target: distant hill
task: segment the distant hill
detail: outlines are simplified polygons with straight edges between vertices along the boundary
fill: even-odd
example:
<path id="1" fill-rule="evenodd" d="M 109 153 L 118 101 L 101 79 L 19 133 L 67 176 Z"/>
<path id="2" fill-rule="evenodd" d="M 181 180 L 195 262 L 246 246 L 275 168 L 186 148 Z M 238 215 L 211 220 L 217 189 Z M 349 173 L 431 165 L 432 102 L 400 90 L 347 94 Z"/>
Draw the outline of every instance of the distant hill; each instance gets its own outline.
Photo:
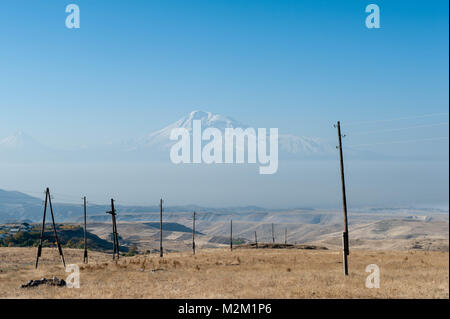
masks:
<path id="1" fill-rule="evenodd" d="M 41 199 L 16 191 L 6 191 L 0 189 L 0 223 L 11 223 L 29 220 L 27 221 L 37 222 L 42 220 L 43 212 L 43 206 L 44 192 Z M 82 204 L 78 205 L 59 203 L 52 203 L 56 221 L 61 222 L 74 221 L 82 216 L 83 212 Z M 90 206 L 91 213 L 107 212 L 108 206 L 97 206 Z"/>
<path id="2" fill-rule="evenodd" d="M 42 193 L 42 199 L 38 198 L 16 191 L 8 191 L 0 189 L 0 223 L 11 223 L 25 221 L 37 222 L 42 221 L 44 193 Z M 194 205 L 185 205 L 183 206 L 164 206 L 164 213 L 166 217 L 169 213 L 190 212 L 194 211 L 219 215 L 228 215 L 232 213 L 246 214 L 258 212 L 264 212 L 275 211 L 264 208 L 253 206 L 221 208 L 211 208 Z M 134 205 L 124 206 L 118 205 L 116 207 L 118 214 L 118 220 L 124 221 L 143 220 L 152 220 L 151 214 L 159 214 L 159 206 L 140 206 Z M 80 199 L 80 205 L 52 202 L 56 222 L 81 222 L 83 219 L 83 207 Z M 92 221 L 103 222 L 110 221 L 111 216 L 105 213 L 110 210 L 109 203 L 104 205 L 88 205 L 88 219 Z"/>
<path id="3" fill-rule="evenodd" d="M 29 231 L 20 231 L 13 235 L 7 236 L 1 239 L 0 240 L 0 247 L 35 247 L 38 245 L 40 236 L 40 229 L 38 225 L 36 225 Z M 57 227 L 58 239 L 63 247 L 72 248 L 84 248 L 84 231 L 82 227 L 75 225 L 58 225 Z M 104 251 L 111 251 L 113 247 L 113 242 L 103 239 L 92 233 L 87 232 L 87 244 L 89 250 Z M 56 242 L 52 228 L 47 227 L 44 233 L 43 247 L 48 247 L 55 246 Z M 120 246 L 120 251 L 124 252 L 128 252 L 128 247 L 124 246 Z"/>
<path id="4" fill-rule="evenodd" d="M 233 240 L 254 241 L 256 231 L 259 242 L 272 242 L 272 223 L 276 242 L 284 242 L 286 234 L 287 243 L 298 244 L 315 243 L 329 247 L 339 248 L 342 243 L 343 217 L 341 210 L 325 210 L 304 208 L 287 210 L 266 209 L 254 206 L 238 207 L 210 208 L 193 205 L 165 206 L 163 216 L 163 235 L 165 247 L 170 250 L 182 250 L 191 248 L 192 212 L 196 210 L 196 239 L 197 247 L 214 248 L 229 244 L 230 219 L 233 220 Z M 350 239 L 352 247 L 363 247 L 374 248 L 384 244 L 388 248 L 421 247 L 432 250 L 448 250 L 448 209 L 436 208 L 386 208 L 352 208 L 349 212 Z M 122 245 L 129 246 L 135 243 L 141 251 L 153 250 L 159 247 L 159 206 L 122 206 L 118 205 L 118 232 L 123 238 Z M 0 224 L 13 221 L 41 222 L 43 209 L 43 200 L 20 192 L 0 190 Z M 104 213 L 111 208 L 106 205 L 88 205 L 88 230 L 106 242 L 100 242 L 97 238 L 92 238 L 100 250 L 110 249 L 111 215 Z M 83 207 L 80 199 L 80 204 L 53 203 L 56 223 L 83 223 Z M 62 236 L 69 246 L 79 245 L 83 234 L 66 230 Z M 36 236 L 11 243 L 19 246 L 27 240 L 32 241 L 26 245 L 35 245 Z"/>
<path id="5" fill-rule="evenodd" d="M 163 231 L 185 232 L 187 232 L 192 233 L 192 229 L 183 225 L 176 223 L 163 223 L 162 226 Z M 142 224 L 153 228 L 160 229 L 160 223 L 156 222 L 147 222 Z M 197 231 L 195 233 L 200 235 L 204 235 L 203 234 Z"/>
<path id="6" fill-rule="evenodd" d="M 230 241 L 230 238 L 225 236 L 212 236 L 209 240 L 208 242 L 211 243 L 216 243 L 220 244 L 229 245 Z M 233 238 L 233 245 L 241 245 L 249 242 L 249 240 L 244 238 Z"/>

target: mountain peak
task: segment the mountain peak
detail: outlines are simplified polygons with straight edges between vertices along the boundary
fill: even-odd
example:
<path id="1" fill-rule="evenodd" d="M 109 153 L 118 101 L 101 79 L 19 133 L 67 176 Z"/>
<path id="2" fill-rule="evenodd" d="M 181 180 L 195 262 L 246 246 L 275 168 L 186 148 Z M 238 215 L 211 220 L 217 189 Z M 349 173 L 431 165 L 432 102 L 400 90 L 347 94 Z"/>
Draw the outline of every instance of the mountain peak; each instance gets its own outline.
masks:
<path id="1" fill-rule="evenodd" d="M 223 130 L 228 127 L 238 127 L 247 128 L 248 126 L 237 121 L 229 117 L 214 113 L 200 110 L 194 110 L 186 116 L 171 124 L 156 133 L 162 133 L 168 136 L 173 128 L 185 128 L 190 131 L 192 128 L 194 120 L 200 120 L 203 128 L 212 127 L 218 128 L 219 130 Z"/>
<path id="2" fill-rule="evenodd" d="M 38 144 L 33 138 L 22 131 L 18 130 L 16 133 L 0 140 L 0 145 L 1 147 L 10 148 L 20 149 L 34 145 Z"/>
<path id="3" fill-rule="evenodd" d="M 217 128 L 224 134 L 226 128 L 237 128 L 248 129 L 249 125 L 244 124 L 230 117 L 201 110 L 194 110 L 175 122 L 159 130 L 148 135 L 136 143 L 131 149 L 136 150 L 146 148 L 166 152 L 175 142 L 170 137 L 172 130 L 176 128 L 183 128 L 191 132 L 193 128 L 193 122 L 197 120 L 201 121 L 201 129 L 204 130 L 207 128 Z M 280 134 L 278 139 L 279 143 L 279 149 L 284 158 L 298 158 L 302 156 L 313 156 L 327 158 L 333 154 L 335 150 L 327 141 L 317 138 Z"/>
<path id="4" fill-rule="evenodd" d="M 170 132 L 175 128 L 184 128 L 188 130 L 188 131 L 192 131 L 193 125 L 193 121 L 197 120 L 201 121 L 202 130 L 203 129 L 210 127 L 216 128 L 224 132 L 225 128 L 234 128 L 239 127 L 244 129 L 250 127 L 247 125 L 239 122 L 230 117 L 224 116 L 219 114 L 215 114 L 211 112 L 200 110 L 194 110 L 187 115 L 175 122 L 167 126 L 160 130 L 148 135 L 142 143 L 148 146 L 161 143 L 165 145 L 172 144 L 169 140 Z"/>
<path id="5" fill-rule="evenodd" d="M 203 127 L 214 127 L 220 130 L 224 130 L 226 128 L 233 128 L 237 127 L 246 128 L 249 126 L 239 122 L 230 117 L 217 114 L 210 112 L 199 110 L 195 110 L 185 117 L 176 122 L 177 127 L 183 127 L 189 130 L 193 129 L 192 128 L 193 120 L 200 120 Z M 173 124 L 168 127 L 173 128 Z"/>
<path id="6" fill-rule="evenodd" d="M 206 118 L 210 118 L 212 117 L 212 113 L 211 112 L 207 112 L 200 110 L 195 110 L 190 113 L 189 118 L 194 120 Z"/>

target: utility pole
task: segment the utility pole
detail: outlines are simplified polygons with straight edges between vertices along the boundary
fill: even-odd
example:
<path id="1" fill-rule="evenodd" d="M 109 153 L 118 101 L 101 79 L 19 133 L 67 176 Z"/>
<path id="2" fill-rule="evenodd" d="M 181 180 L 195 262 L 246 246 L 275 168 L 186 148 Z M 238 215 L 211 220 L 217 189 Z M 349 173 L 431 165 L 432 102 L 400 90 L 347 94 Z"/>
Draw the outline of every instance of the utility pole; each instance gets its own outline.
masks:
<path id="1" fill-rule="evenodd" d="M 275 243 L 274 229 L 274 225 L 272 222 L 272 235 L 273 243 Z"/>
<path id="2" fill-rule="evenodd" d="M 163 229 L 162 222 L 163 204 L 163 200 L 161 197 L 160 202 L 160 257 L 163 257 L 163 246 L 162 242 L 163 238 Z"/>
<path id="3" fill-rule="evenodd" d="M 87 244 L 87 223 L 86 204 L 86 196 L 83 197 L 84 203 L 84 252 L 83 261 L 86 265 L 88 263 L 88 259 Z"/>
<path id="4" fill-rule="evenodd" d="M 118 235 L 116 217 L 116 211 L 114 207 L 114 199 L 111 199 L 111 205 L 112 213 L 113 225 L 114 229 L 113 231 L 115 235 L 114 237 L 115 239 L 115 247 L 117 258 L 118 260 L 119 258 L 119 246 Z"/>
<path id="5" fill-rule="evenodd" d="M 232 220 L 231 218 L 230 225 L 230 251 L 234 250 L 233 249 L 233 245 L 232 242 L 233 242 L 232 227 Z"/>
<path id="6" fill-rule="evenodd" d="M 343 243 L 344 249 L 343 253 L 344 269 L 344 274 L 348 276 L 348 265 L 349 245 L 349 239 L 348 228 L 347 213 L 346 192 L 345 188 L 344 167 L 343 161 L 342 138 L 343 137 L 341 133 L 340 122 L 339 120 L 337 123 L 337 130 L 339 143 L 338 150 L 339 148 L 340 162 L 341 183 L 342 189 L 342 199 L 343 203 L 344 221 Z"/>
<path id="7" fill-rule="evenodd" d="M 111 199 L 111 211 L 106 212 L 106 213 L 111 214 L 112 218 L 113 236 L 113 260 L 115 260 L 115 256 L 117 255 L 117 259 L 119 259 L 119 245 L 117 228 L 116 219 L 116 211 L 114 207 L 114 199 Z"/>
<path id="8" fill-rule="evenodd" d="M 285 246 L 287 243 L 287 228 L 285 228 Z"/>
<path id="9" fill-rule="evenodd" d="M 35 264 L 35 268 L 38 268 L 38 263 L 41 256 L 43 240 L 45 229 L 45 221 L 46 217 L 47 203 L 49 203 L 50 211 L 51 211 L 52 223 L 56 242 L 60 257 L 64 267 L 65 269 L 65 262 L 63 252 L 60 243 L 58 239 L 56 227 L 54 217 L 51 200 L 51 196 L 50 193 L 49 188 L 46 188 L 45 195 L 46 193 L 42 226 L 40 236 L 40 240 L 38 246 L 37 254 Z"/>
<path id="10" fill-rule="evenodd" d="M 255 247 L 258 248 L 257 233 L 255 230 Z"/>
<path id="11" fill-rule="evenodd" d="M 193 223 L 192 240 L 193 242 L 192 243 L 193 255 L 195 255 L 195 216 L 196 214 L 194 210 L 193 215 Z"/>

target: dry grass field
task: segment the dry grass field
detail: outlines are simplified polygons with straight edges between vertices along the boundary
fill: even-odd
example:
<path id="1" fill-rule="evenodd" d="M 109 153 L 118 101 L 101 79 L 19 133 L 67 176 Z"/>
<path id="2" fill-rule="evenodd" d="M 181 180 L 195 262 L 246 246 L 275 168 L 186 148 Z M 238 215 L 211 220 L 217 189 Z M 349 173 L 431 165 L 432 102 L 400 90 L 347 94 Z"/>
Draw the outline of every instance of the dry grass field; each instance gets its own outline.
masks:
<path id="1" fill-rule="evenodd" d="M 44 286 L 23 289 L 18 287 L 31 279 L 50 278 L 56 276 L 63 279 L 67 276 L 58 257 L 56 249 L 44 248 L 39 269 L 34 269 L 35 248 L 0 248 L 0 298 L 449 298 L 449 252 L 415 251 L 374 251 L 352 250 L 349 257 L 350 275 L 344 279 L 342 268 L 341 252 L 328 250 L 268 249 L 237 249 L 232 252 L 222 249 L 200 250 L 194 257 L 190 252 L 170 253 L 161 259 L 158 255 L 140 255 L 132 257 L 121 257 L 120 262 L 113 262 L 110 255 L 90 251 L 90 264 L 82 265 L 82 250 L 64 249 L 67 264 L 76 263 L 80 266 L 80 289 L 73 288 Z M 377 264 L 380 269 L 380 289 L 369 289 L 364 286 L 367 275 L 365 269 L 368 264 Z"/>

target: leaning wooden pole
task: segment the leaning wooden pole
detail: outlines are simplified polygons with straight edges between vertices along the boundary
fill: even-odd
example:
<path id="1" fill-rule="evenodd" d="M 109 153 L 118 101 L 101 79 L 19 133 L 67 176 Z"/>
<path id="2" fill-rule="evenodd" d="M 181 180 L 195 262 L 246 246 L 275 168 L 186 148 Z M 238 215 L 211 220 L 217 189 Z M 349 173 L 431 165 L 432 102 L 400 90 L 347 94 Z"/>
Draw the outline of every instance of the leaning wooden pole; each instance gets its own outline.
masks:
<path id="1" fill-rule="evenodd" d="M 339 144 L 340 166 L 341 179 L 342 193 L 342 197 L 344 217 L 344 224 L 343 241 L 344 251 L 343 249 L 344 272 L 345 275 L 348 275 L 348 266 L 349 244 L 348 224 L 347 217 L 347 213 L 346 192 L 345 188 L 344 167 L 343 158 L 342 141 L 342 137 L 340 123 L 338 120 L 337 127 Z"/>
<path id="2" fill-rule="evenodd" d="M 43 238 L 45 230 L 46 211 L 47 207 L 48 189 L 47 187 L 45 194 L 45 200 L 43 218 L 42 225 L 41 229 L 40 238 L 38 246 L 35 264 L 35 268 L 38 268 L 39 258 L 41 257 L 42 249 Z"/>

